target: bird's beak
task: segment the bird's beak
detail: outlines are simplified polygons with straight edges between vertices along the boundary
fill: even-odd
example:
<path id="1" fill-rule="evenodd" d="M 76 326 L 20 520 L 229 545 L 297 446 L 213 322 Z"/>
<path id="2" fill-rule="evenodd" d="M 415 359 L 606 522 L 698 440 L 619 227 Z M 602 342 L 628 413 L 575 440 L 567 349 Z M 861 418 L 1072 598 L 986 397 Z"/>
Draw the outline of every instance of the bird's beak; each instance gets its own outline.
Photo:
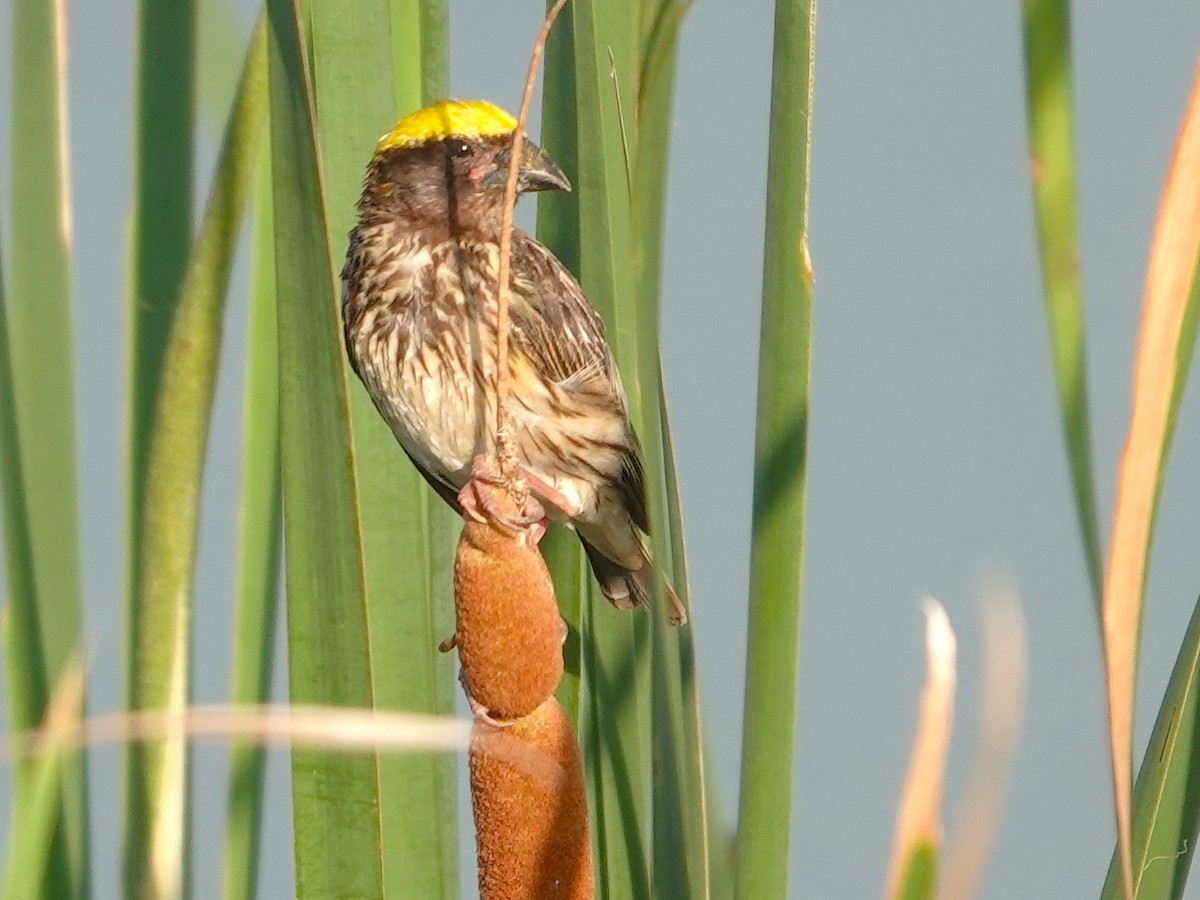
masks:
<path id="1" fill-rule="evenodd" d="M 548 190 L 552 189 L 567 192 L 571 192 L 571 183 L 561 169 L 542 148 L 531 142 L 527 141 L 523 144 L 518 175 L 518 190 L 522 193 L 526 192 Z"/>
<path id="2" fill-rule="evenodd" d="M 522 146 L 520 163 L 518 169 L 517 189 L 519 193 L 549 190 L 571 191 L 570 181 L 560 168 L 541 147 L 526 139 Z M 507 182 L 509 161 L 512 156 L 508 150 L 496 156 L 496 170 L 488 176 L 499 188 Z"/>

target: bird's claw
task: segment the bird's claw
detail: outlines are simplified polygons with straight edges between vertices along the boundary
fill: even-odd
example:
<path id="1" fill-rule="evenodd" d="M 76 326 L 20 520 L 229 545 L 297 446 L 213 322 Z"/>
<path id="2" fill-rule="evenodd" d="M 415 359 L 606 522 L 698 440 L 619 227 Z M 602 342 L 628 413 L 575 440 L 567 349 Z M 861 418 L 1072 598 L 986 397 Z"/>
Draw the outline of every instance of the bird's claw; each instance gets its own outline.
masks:
<path id="1" fill-rule="evenodd" d="M 499 720 L 492 717 L 489 709 L 481 704 L 468 694 L 467 697 L 468 704 L 476 723 L 499 729 L 508 728 L 513 724 L 513 720 Z"/>
<path id="2" fill-rule="evenodd" d="M 536 545 L 544 534 L 548 520 L 543 505 L 530 492 L 522 477 L 523 470 L 514 478 L 508 478 L 494 469 L 486 456 L 480 455 L 473 462 L 469 479 L 460 491 L 457 498 L 465 516 L 475 521 L 486 523 L 490 522 L 514 534 L 526 533 L 530 543 Z M 515 503 L 520 503 L 520 511 L 515 514 L 497 499 L 497 489 L 507 491 Z"/>
<path id="3" fill-rule="evenodd" d="M 490 709 L 475 699 L 471 694 L 465 682 L 463 672 L 460 668 L 458 677 L 461 684 L 473 717 L 477 723 L 500 729 L 510 727 L 514 721 L 506 721 L 493 718 L 490 713 Z"/>

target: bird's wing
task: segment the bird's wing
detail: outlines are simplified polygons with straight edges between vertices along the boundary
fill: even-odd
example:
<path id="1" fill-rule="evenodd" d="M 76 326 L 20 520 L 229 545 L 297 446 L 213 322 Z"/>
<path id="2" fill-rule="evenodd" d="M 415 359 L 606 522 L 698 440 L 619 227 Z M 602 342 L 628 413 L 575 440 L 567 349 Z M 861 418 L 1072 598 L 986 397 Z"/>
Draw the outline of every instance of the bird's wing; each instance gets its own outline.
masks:
<path id="1" fill-rule="evenodd" d="M 541 374 L 570 391 L 598 395 L 602 403 L 618 403 L 622 411 L 626 406 L 624 393 L 613 357 L 606 342 L 603 321 L 587 300 L 575 278 L 546 247 L 514 228 L 512 255 L 512 299 L 510 309 L 513 341 Z"/>
<path id="2" fill-rule="evenodd" d="M 629 421 L 627 402 L 617 366 L 606 340 L 603 321 L 585 297 L 578 282 L 549 249 L 518 229 L 514 229 L 512 251 L 512 285 L 510 311 L 512 342 L 540 375 L 558 384 L 567 393 L 579 399 L 581 407 L 617 412 L 626 422 L 627 444 L 621 457 L 621 471 L 614 474 L 624 493 L 631 518 L 645 532 L 647 525 L 644 478 L 637 438 Z"/>

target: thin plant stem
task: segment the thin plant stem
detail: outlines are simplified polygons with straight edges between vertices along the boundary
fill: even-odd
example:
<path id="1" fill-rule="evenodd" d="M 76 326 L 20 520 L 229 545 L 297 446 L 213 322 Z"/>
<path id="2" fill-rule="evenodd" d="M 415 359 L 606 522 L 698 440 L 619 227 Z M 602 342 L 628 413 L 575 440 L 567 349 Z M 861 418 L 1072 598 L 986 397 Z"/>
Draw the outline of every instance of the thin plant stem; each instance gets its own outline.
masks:
<path id="1" fill-rule="evenodd" d="M 533 46 L 521 103 L 514 132 L 505 191 L 499 254 L 497 322 L 496 379 L 496 396 L 494 448 L 500 454 L 507 385 L 508 318 L 509 280 L 513 220 L 517 191 L 520 157 L 523 146 L 527 119 L 538 67 L 550 29 L 568 0 L 558 0 L 548 13 Z"/>

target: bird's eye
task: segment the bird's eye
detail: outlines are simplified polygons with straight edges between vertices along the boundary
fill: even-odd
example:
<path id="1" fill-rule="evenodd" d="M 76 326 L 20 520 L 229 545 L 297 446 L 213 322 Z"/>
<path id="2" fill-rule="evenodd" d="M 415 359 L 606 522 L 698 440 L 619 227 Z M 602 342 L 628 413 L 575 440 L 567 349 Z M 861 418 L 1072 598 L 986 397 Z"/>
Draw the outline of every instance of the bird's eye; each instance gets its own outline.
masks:
<path id="1" fill-rule="evenodd" d="M 460 140 L 458 141 L 451 141 L 449 146 L 450 154 L 456 157 L 464 157 L 468 155 L 471 149 L 469 144 Z"/>

